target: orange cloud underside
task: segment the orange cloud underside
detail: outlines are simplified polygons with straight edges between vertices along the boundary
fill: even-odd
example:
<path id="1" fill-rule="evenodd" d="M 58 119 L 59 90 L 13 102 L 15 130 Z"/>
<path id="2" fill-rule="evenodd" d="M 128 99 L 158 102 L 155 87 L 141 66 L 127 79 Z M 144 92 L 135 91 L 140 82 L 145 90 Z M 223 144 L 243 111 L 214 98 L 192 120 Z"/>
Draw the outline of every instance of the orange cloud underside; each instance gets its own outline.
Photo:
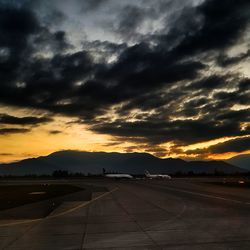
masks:
<path id="1" fill-rule="evenodd" d="M 243 154 L 250 154 L 250 150 L 245 151 L 240 153 L 235 152 L 231 152 L 220 154 L 213 154 L 209 155 L 209 157 L 207 158 L 211 159 L 220 160 L 229 159 L 235 156 Z"/>

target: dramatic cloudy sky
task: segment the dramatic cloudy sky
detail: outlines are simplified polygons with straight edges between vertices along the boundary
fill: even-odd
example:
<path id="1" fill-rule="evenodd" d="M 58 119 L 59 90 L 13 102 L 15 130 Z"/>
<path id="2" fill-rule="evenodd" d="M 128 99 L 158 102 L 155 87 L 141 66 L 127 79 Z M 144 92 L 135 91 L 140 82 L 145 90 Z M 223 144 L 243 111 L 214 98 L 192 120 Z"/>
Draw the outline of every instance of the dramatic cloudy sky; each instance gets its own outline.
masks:
<path id="1" fill-rule="evenodd" d="M 161 157 L 176 157 L 202 159 L 223 159 L 239 154 L 250 152 L 250 1 L 245 0 L 71 0 L 0 0 L 0 163 L 33 156 L 43 155 L 62 149 L 74 149 L 91 151 L 148 152 Z"/>

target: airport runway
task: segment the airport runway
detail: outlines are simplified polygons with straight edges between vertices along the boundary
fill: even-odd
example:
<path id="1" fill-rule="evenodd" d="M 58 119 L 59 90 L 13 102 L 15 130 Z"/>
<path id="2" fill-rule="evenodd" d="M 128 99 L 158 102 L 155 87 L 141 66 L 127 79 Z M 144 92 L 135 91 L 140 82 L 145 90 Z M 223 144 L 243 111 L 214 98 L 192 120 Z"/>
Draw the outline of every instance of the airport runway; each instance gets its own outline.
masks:
<path id="1" fill-rule="evenodd" d="M 199 179 L 174 179 L 170 181 L 144 180 L 119 181 L 101 180 L 68 181 L 72 184 L 79 185 L 83 183 L 95 186 L 106 187 L 109 192 L 93 192 L 91 201 L 69 201 L 65 202 L 46 218 L 32 221 L 20 221 L 0 220 L 0 249 L 23 250 L 58 250 L 65 249 L 69 250 L 92 249 L 174 249 L 178 250 L 229 249 L 250 249 L 250 189 L 231 188 L 209 184 L 210 179 Z"/>

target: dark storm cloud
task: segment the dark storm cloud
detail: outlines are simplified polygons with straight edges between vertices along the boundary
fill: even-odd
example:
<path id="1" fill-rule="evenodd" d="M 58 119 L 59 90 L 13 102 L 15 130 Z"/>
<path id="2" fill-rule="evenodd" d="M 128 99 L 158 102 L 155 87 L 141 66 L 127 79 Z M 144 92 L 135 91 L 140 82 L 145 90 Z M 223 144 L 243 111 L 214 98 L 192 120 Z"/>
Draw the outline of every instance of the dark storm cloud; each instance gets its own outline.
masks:
<path id="1" fill-rule="evenodd" d="M 205 78 L 196 82 L 190 85 L 190 88 L 197 89 L 214 89 L 221 86 L 226 84 L 227 78 L 224 76 L 213 75 L 206 78 Z"/>
<path id="2" fill-rule="evenodd" d="M 107 69 L 99 72 L 98 77 L 110 82 L 117 82 L 116 86 L 132 94 L 137 92 L 144 93 L 146 91 L 158 89 L 168 83 L 177 82 L 183 80 L 192 80 L 199 76 L 199 71 L 205 69 L 205 65 L 200 62 L 195 61 L 181 62 L 178 63 L 169 61 L 164 55 L 150 48 L 145 44 L 140 44 L 128 48 L 121 54 L 117 62 Z"/>
<path id="3" fill-rule="evenodd" d="M 119 44 L 107 41 L 93 40 L 95 41 L 86 41 L 82 42 L 82 48 L 87 51 L 91 54 L 95 56 L 96 55 L 98 55 L 99 59 L 99 61 L 102 61 L 103 63 L 108 62 L 108 61 L 112 56 L 115 57 L 119 57 L 122 52 L 129 47 L 128 46 L 126 43 L 119 43 Z"/>
<path id="4" fill-rule="evenodd" d="M 96 40 L 94 41 L 84 41 L 82 44 L 84 49 L 90 51 L 101 52 L 103 51 L 111 54 L 115 54 L 123 51 L 127 48 L 127 44 L 125 43 L 121 43 L 119 44 L 107 41 L 104 41 Z"/>
<path id="5" fill-rule="evenodd" d="M 250 79 L 242 79 L 240 83 L 239 82 L 239 87 L 241 91 L 247 91 L 248 90 L 249 92 L 250 88 Z"/>
<path id="6" fill-rule="evenodd" d="M 250 48 L 247 52 L 239 54 L 238 56 L 230 57 L 229 57 L 224 54 L 219 55 L 217 59 L 217 61 L 218 65 L 222 67 L 226 67 L 237 64 L 238 63 L 244 61 L 244 60 L 249 58 L 250 56 Z"/>
<path id="7" fill-rule="evenodd" d="M 205 141 L 215 139 L 226 136 L 232 136 L 249 134 L 250 130 L 241 131 L 240 124 L 232 122 L 226 122 L 220 123 L 220 122 L 204 120 L 202 121 L 185 120 L 169 121 L 164 121 L 163 119 L 157 120 L 148 118 L 147 121 L 132 122 L 128 122 L 124 120 L 119 121 L 111 123 L 93 125 L 93 130 L 102 133 L 112 134 L 116 136 L 129 137 L 135 137 L 147 138 L 149 144 L 155 144 L 166 142 L 164 141 L 175 141 L 184 145 L 201 141 Z"/>
<path id="8" fill-rule="evenodd" d="M 248 137 L 243 137 L 245 138 L 240 138 L 234 139 L 221 143 L 219 143 L 208 148 L 204 149 L 191 150 L 186 153 L 195 154 L 216 154 L 229 153 L 227 152 L 234 153 L 241 153 L 245 151 L 250 150 L 250 138 Z"/>
<path id="9" fill-rule="evenodd" d="M 30 132 L 30 129 L 18 128 L 1 128 L 0 131 L 0 135 L 16 134 L 21 133 L 25 133 Z"/>
<path id="10" fill-rule="evenodd" d="M 48 29 L 44 28 L 42 29 L 41 29 L 38 35 L 34 38 L 33 43 L 36 48 L 36 49 L 40 49 L 43 53 L 49 50 L 57 53 L 65 50 L 69 48 L 73 48 L 73 46 L 68 43 L 68 40 L 65 32 L 63 31 L 50 32 Z"/>
<path id="11" fill-rule="evenodd" d="M 177 33 L 174 35 L 183 38 L 173 51 L 173 55 L 178 56 L 191 55 L 194 53 L 203 52 L 207 52 L 211 50 L 221 49 L 225 49 L 229 46 L 235 44 L 239 38 L 243 35 L 249 23 L 250 18 L 249 14 L 250 2 L 247 0 L 242 0 L 238 1 L 234 0 L 226 0 L 222 2 L 218 5 L 218 2 L 215 0 L 207 0 L 202 4 L 195 9 L 196 13 L 196 16 L 201 16 L 201 24 L 198 22 L 196 32 L 192 32 L 192 29 L 187 29 L 183 35 Z M 185 11 L 180 18 L 180 20 L 182 23 L 189 18 L 193 20 L 192 16 L 186 16 Z M 178 26 L 178 19 L 177 24 Z"/>
<path id="12" fill-rule="evenodd" d="M 247 150 L 250 150 L 250 139 L 249 137 L 247 138 L 241 138 L 232 140 L 222 143 L 220 143 L 216 145 L 209 148 L 209 150 L 211 153 L 215 153 L 220 154 L 218 153 L 235 152 L 243 152 Z"/>
<path id="13" fill-rule="evenodd" d="M 246 110 L 226 111 L 224 113 L 220 114 L 217 115 L 216 118 L 221 121 L 226 120 L 230 121 L 231 122 L 235 122 L 239 121 L 244 122 L 249 122 L 250 120 L 250 109 L 244 109 Z"/>
<path id="14" fill-rule="evenodd" d="M 246 92 L 242 92 L 240 89 L 239 91 L 229 92 L 225 91 L 221 91 L 214 94 L 214 98 L 219 102 L 222 104 L 227 104 L 225 105 L 232 104 L 230 105 L 237 104 L 246 105 L 250 104 L 249 94 L 246 90 Z"/>
<path id="15" fill-rule="evenodd" d="M 19 56 L 22 51 L 28 46 L 28 39 L 29 35 L 34 34 L 38 32 L 40 28 L 39 24 L 35 16 L 31 11 L 24 9 L 18 9 L 6 7 L 0 7 L 0 46 L 4 48 L 9 48 L 11 56 L 15 57 Z"/>
<path id="16" fill-rule="evenodd" d="M 5 114 L 0 114 L 0 124 L 4 124 L 21 125 L 37 125 L 50 122 L 54 120 L 52 118 L 44 117 L 35 117 L 31 116 L 25 117 L 18 117 L 12 116 Z"/>
<path id="17" fill-rule="evenodd" d="M 94 64 L 89 54 L 83 51 L 72 54 L 60 55 L 56 55 L 50 60 L 37 60 L 30 65 L 24 65 L 22 81 L 26 83 L 24 88 L 14 86 L 11 88 L 5 85 L 5 91 L 1 92 L 0 96 L 6 103 L 46 109 L 56 112 L 67 114 L 89 116 L 93 117 L 103 111 L 104 108 L 110 105 L 125 101 L 157 89 L 167 83 L 171 83 L 187 79 L 194 79 L 204 67 L 200 62 L 179 63 L 174 65 L 164 65 L 164 59 L 154 53 L 150 53 L 147 47 L 135 46 L 124 51 L 118 61 L 114 65 L 110 66 L 99 64 Z M 82 81 L 83 85 L 78 86 L 73 85 L 78 81 Z M 148 58 L 143 61 L 143 55 L 148 52 Z M 96 79 L 91 79 L 96 74 Z M 91 113 L 88 111 L 92 109 Z"/>
<path id="18" fill-rule="evenodd" d="M 32 34 L 37 33 L 40 27 L 38 22 L 33 13 L 25 9 L 17 9 L 5 7 L 0 6 L 0 47 L 2 51 L 5 51 L 5 55 L 4 59 L 0 60 L 0 77 L 1 85 L 6 82 L 11 83 L 14 79 L 18 78 L 18 70 L 20 66 L 20 61 L 24 55 L 25 50 L 28 49 L 28 37 Z"/>
<path id="19" fill-rule="evenodd" d="M 4 85 L 2 87 L 2 91 L 0 93 L 0 97 L 3 102 L 19 106 L 36 107 L 55 111 L 61 108 L 65 107 L 65 113 L 67 113 L 67 106 L 64 99 L 76 97 L 75 94 L 78 90 L 74 83 L 90 75 L 87 74 L 91 72 L 93 66 L 90 58 L 86 52 L 79 52 L 72 54 L 60 55 L 56 55 L 51 59 L 44 59 L 32 61 L 31 64 L 26 65 L 22 65 L 22 74 L 21 72 L 22 82 L 26 83 L 23 87 Z M 76 107 L 80 105 L 77 103 Z"/>
<path id="20" fill-rule="evenodd" d="M 143 21 L 147 14 L 144 9 L 137 6 L 128 5 L 123 8 L 119 14 L 118 21 L 114 28 L 115 32 L 117 32 L 122 37 L 126 40 L 129 39 L 135 39 L 138 34 L 138 30 Z"/>
<path id="21" fill-rule="evenodd" d="M 249 121 L 249 110 L 232 111 L 234 104 L 249 105 L 249 84 L 250 80 L 228 70 L 229 66 L 243 61 L 248 57 L 248 52 L 232 58 L 227 57 L 226 50 L 240 42 L 249 24 L 250 2 L 245 0 L 224 0 L 219 5 L 217 0 L 207 0 L 197 6 L 181 7 L 173 22 L 166 22 L 164 28 L 153 33 L 141 35 L 141 28 L 145 20 L 151 20 L 155 13 L 150 13 L 145 5 L 125 5 L 116 17 L 114 25 L 117 33 L 122 34 L 123 42 L 118 44 L 110 41 L 82 41 L 82 49 L 75 48 L 69 33 L 60 29 L 53 29 L 35 15 L 31 4 L 29 8 L 0 7 L 0 100 L 1 104 L 44 110 L 78 118 L 80 122 L 87 123 L 93 131 L 112 135 L 146 144 L 155 148 L 155 153 L 162 153 L 157 144 L 172 141 L 181 145 L 219 138 L 223 136 L 249 135 L 249 129 L 241 130 L 241 122 Z M 96 10 L 108 1 L 83 1 L 81 6 L 88 10 Z M 227 71 L 211 71 L 216 63 L 221 67 L 227 66 Z M 4 117 L 14 124 L 21 124 L 21 118 Z M 112 107 L 116 116 L 110 120 L 109 112 Z M 162 5 L 162 12 L 166 11 L 171 5 Z M 33 120 L 34 124 L 50 121 Z M 132 37 L 134 44 L 130 44 Z"/>

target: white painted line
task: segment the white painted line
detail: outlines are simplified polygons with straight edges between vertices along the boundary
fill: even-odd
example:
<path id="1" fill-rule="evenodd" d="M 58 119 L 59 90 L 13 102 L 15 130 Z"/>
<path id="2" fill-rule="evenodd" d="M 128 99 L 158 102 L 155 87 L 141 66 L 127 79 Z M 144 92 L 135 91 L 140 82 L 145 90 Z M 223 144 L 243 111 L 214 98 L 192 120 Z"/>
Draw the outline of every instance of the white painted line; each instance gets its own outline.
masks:
<path id="1" fill-rule="evenodd" d="M 42 195 L 47 193 L 45 192 L 33 192 L 29 193 L 29 195 Z"/>

